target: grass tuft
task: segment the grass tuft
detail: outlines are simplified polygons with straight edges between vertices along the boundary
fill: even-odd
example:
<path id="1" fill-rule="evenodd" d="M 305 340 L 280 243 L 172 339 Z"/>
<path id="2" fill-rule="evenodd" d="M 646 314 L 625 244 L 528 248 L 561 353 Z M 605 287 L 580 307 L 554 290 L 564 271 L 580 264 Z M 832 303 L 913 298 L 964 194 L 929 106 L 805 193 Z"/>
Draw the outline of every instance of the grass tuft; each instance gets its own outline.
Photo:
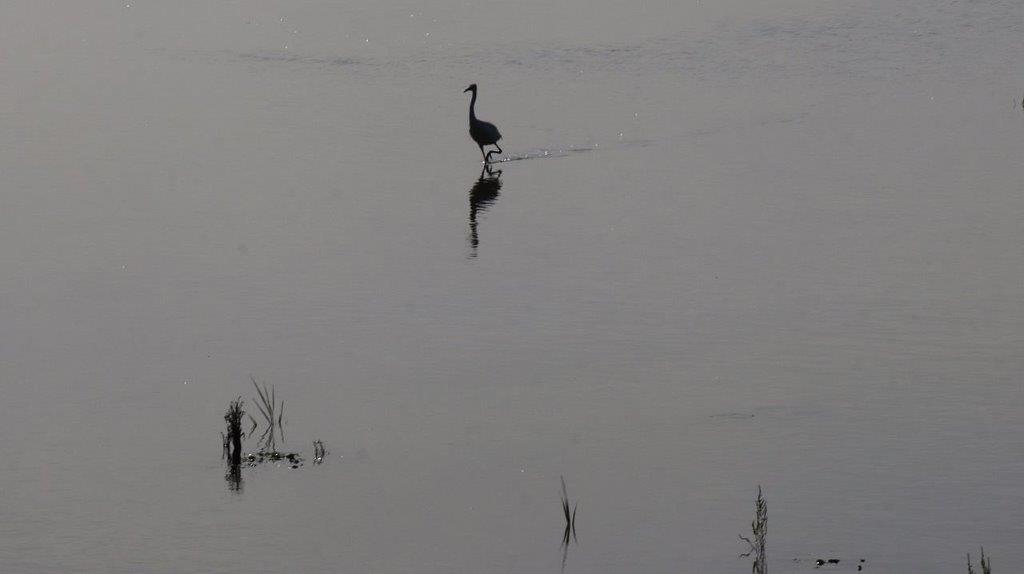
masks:
<path id="1" fill-rule="evenodd" d="M 758 494 L 755 505 L 755 517 L 751 524 L 753 540 L 741 535 L 739 537 L 749 545 L 750 549 L 747 553 L 740 555 L 744 557 L 754 556 L 752 568 L 753 574 L 767 574 L 766 559 L 767 510 L 766 502 L 763 496 L 761 487 L 759 485 L 758 490 Z"/>
<path id="2" fill-rule="evenodd" d="M 255 378 L 251 376 L 251 381 L 258 393 L 258 400 L 254 400 L 266 427 L 258 441 L 262 449 L 272 452 L 277 452 L 277 438 L 284 440 L 283 421 L 283 412 L 284 404 L 283 399 L 279 404 L 276 400 L 276 389 L 272 384 L 268 387 L 265 383 L 262 388 Z M 252 427 L 250 432 L 259 426 L 256 420 L 250 416 Z"/>

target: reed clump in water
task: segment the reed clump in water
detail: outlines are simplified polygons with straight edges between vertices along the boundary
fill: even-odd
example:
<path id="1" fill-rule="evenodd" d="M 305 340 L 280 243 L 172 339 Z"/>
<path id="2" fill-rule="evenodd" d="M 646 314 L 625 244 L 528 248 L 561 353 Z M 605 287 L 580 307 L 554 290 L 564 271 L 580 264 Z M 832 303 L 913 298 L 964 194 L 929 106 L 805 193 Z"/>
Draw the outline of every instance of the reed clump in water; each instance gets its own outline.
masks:
<path id="1" fill-rule="evenodd" d="M 246 455 L 246 461 L 252 467 L 266 462 L 285 463 L 293 469 L 303 466 L 304 460 L 300 453 L 290 452 L 283 452 L 278 450 L 278 440 L 284 441 L 283 418 L 284 401 L 277 402 L 276 397 L 276 390 L 274 386 L 265 384 L 261 386 L 253 376 L 249 378 L 257 391 L 258 397 L 253 400 L 262 418 L 263 431 L 258 440 L 258 450 Z M 261 424 L 249 414 L 252 425 L 249 433 L 254 432 Z"/>
<path id="2" fill-rule="evenodd" d="M 228 462 L 228 470 L 225 476 L 230 490 L 238 492 L 242 491 L 241 460 L 242 455 L 241 443 L 245 434 L 242 430 L 242 420 L 245 415 L 244 406 L 244 401 L 239 397 L 229 403 L 229 407 L 224 416 L 226 431 L 222 433 L 223 449 L 222 455 Z"/>
<path id="3" fill-rule="evenodd" d="M 750 550 L 741 556 L 745 557 L 754 556 L 752 568 L 753 574 L 767 574 L 766 561 L 767 506 L 759 485 L 758 490 L 758 495 L 755 504 L 755 517 L 751 524 L 753 540 L 742 535 L 738 536 L 749 545 Z"/>
<path id="4" fill-rule="evenodd" d="M 261 388 L 254 377 L 250 377 L 251 381 L 258 393 L 258 400 L 254 400 L 266 427 L 259 439 L 261 451 L 270 454 L 277 453 L 277 437 L 284 441 L 283 420 L 283 412 L 284 400 L 277 404 L 276 397 L 276 389 L 272 384 L 268 387 L 265 383 Z M 256 420 L 250 415 L 253 431 L 259 426 Z"/>
<path id="5" fill-rule="evenodd" d="M 980 565 L 983 574 L 992 574 L 990 558 L 986 558 L 983 547 L 981 547 L 980 552 L 981 552 Z M 975 574 L 972 564 L 970 555 L 968 552 L 967 557 L 968 574 Z"/>
<path id="6" fill-rule="evenodd" d="M 300 453 L 279 450 L 278 441 L 284 442 L 284 424 L 283 411 L 284 401 L 276 401 L 276 390 L 273 385 L 259 384 L 254 377 L 249 377 L 257 391 L 258 398 L 252 399 L 262 419 L 258 420 L 244 408 L 244 402 L 240 396 L 229 403 L 229 407 L 224 416 L 226 431 L 222 433 L 223 458 L 227 459 L 229 468 L 226 478 L 232 491 L 240 491 L 242 484 L 241 465 L 243 461 L 247 466 L 255 467 L 268 462 L 278 466 L 285 465 L 293 469 L 297 469 L 304 465 L 305 459 Z M 256 451 L 242 454 L 242 442 L 244 438 L 255 436 L 255 431 L 262 426 L 264 428 L 258 439 Z M 324 443 L 319 439 L 313 441 L 313 464 L 321 464 L 327 453 Z M 242 430 L 242 420 L 247 417 L 252 424 L 247 433 Z"/>
<path id="7" fill-rule="evenodd" d="M 265 427 L 258 440 L 258 450 L 245 455 L 245 459 L 250 466 L 255 466 L 265 462 L 284 463 L 294 469 L 303 466 L 305 460 L 300 453 L 279 450 L 278 441 L 284 442 L 284 400 L 277 401 L 275 386 L 266 384 L 260 385 L 254 377 L 250 377 L 258 396 L 252 400 L 261 416 L 261 422 L 249 415 L 251 423 L 250 436 L 258 428 Z M 326 449 L 322 441 L 314 440 L 313 464 L 320 464 L 327 453 Z"/>
<path id="8" fill-rule="evenodd" d="M 230 461 L 231 464 L 240 464 L 241 456 L 241 442 L 244 435 L 242 428 L 242 419 L 245 415 L 244 406 L 244 401 L 239 397 L 235 400 L 230 402 L 228 410 L 225 413 L 224 418 L 226 425 L 226 433 L 222 433 L 223 443 L 223 456 Z"/>

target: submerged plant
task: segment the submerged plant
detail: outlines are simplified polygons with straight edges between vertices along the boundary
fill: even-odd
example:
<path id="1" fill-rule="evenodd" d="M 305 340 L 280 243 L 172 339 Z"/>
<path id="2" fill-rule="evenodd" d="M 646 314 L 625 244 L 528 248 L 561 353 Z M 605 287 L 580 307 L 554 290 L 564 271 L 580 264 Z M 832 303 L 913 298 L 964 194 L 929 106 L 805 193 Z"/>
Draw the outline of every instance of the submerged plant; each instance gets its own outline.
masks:
<path id="1" fill-rule="evenodd" d="M 982 569 L 982 574 L 991 574 L 991 566 L 990 559 L 986 558 L 983 547 L 981 547 L 980 551 L 981 555 L 980 562 L 980 566 Z M 968 552 L 967 557 L 968 574 L 975 574 L 972 564 L 970 555 Z"/>
<path id="2" fill-rule="evenodd" d="M 741 535 L 739 537 L 749 545 L 750 549 L 747 553 L 740 555 L 744 557 L 754 556 L 752 568 L 753 574 L 766 574 L 767 570 L 766 565 L 766 543 L 767 521 L 767 506 L 760 485 L 758 488 L 758 494 L 755 505 L 755 517 L 751 524 L 753 540 Z"/>

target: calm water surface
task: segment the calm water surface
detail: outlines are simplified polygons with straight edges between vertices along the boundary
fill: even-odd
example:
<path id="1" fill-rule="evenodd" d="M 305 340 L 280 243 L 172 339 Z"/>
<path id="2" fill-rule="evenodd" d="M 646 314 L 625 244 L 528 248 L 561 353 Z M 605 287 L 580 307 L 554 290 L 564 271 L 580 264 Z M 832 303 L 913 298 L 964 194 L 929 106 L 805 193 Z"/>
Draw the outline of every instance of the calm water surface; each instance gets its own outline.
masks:
<path id="1" fill-rule="evenodd" d="M 864 557 L 869 572 L 963 573 L 964 554 L 984 544 L 998 572 L 1012 572 L 1024 546 L 1024 218 L 1022 5 L 1016 1 L 745 0 L 633 3 L 582 0 L 501 2 L 154 1 L 89 2 L 9 0 L 0 13 L 0 562 L 5 572 L 558 572 L 562 565 L 559 475 L 578 504 L 578 544 L 570 546 L 565 572 L 738 572 L 758 484 L 769 504 L 768 559 L 772 572 L 810 572 L 817 557 L 839 557 L 844 572 Z M 275 384 L 286 405 L 286 446 L 309 453 L 317 437 L 332 451 L 322 467 L 245 469 L 242 493 L 229 492 L 219 454 L 223 412 L 232 397 L 252 397 L 249 376 Z M 479 153 L 466 134 L 467 84 L 480 84 L 479 115 L 501 127 L 508 156 L 499 180 L 480 183 Z"/>

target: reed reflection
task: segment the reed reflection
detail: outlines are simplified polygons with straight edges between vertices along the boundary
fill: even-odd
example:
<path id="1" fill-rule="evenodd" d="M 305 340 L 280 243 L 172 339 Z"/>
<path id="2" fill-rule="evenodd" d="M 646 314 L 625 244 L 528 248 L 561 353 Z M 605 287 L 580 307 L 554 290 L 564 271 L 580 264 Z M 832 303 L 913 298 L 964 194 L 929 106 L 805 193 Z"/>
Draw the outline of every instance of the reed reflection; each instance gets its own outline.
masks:
<path id="1" fill-rule="evenodd" d="M 229 491 L 241 493 L 244 488 L 244 482 L 241 471 L 241 466 L 229 460 L 225 476 L 225 480 L 228 485 Z"/>
<path id="2" fill-rule="evenodd" d="M 479 244 L 478 225 L 478 216 L 491 207 L 497 200 L 502 184 L 500 178 L 502 171 L 493 169 L 489 164 L 485 164 L 478 178 L 469 191 L 470 210 L 469 215 L 469 228 L 470 258 L 477 257 Z"/>

